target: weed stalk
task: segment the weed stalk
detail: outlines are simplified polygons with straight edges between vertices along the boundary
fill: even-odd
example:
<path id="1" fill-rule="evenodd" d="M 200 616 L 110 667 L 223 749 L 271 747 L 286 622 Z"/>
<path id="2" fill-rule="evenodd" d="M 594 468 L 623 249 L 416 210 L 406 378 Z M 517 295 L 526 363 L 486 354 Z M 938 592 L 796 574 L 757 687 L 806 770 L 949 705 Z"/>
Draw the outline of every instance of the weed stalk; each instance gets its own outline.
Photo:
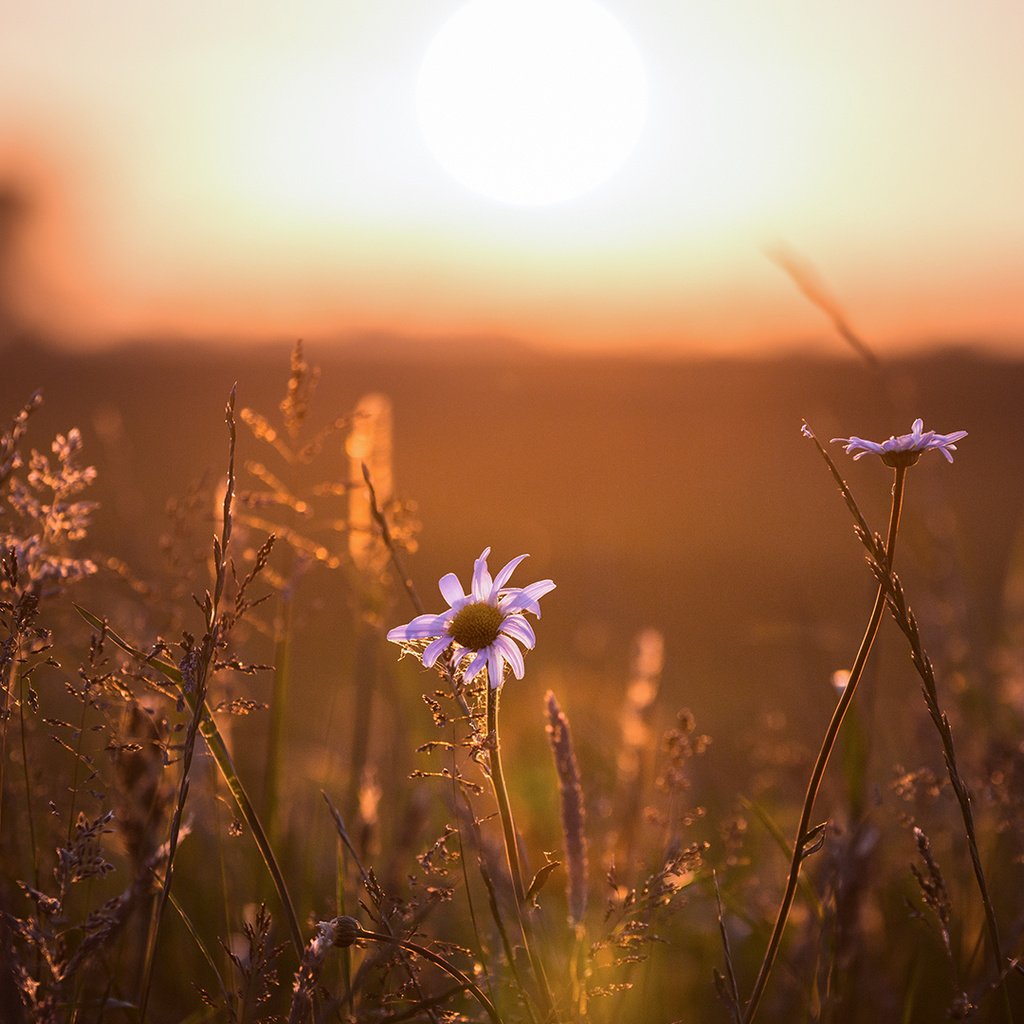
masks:
<path id="1" fill-rule="evenodd" d="M 232 522 L 232 504 L 234 496 L 236 434 L 234 417 L 235 391 L 233 387 L 224 413 L 229 433 L 228 473 L 224 499 L 221 537 L 214 539 L 214 590 L 212 596 L 207 592 L 203 604 L 206 630 L 199 648 L 187 651 L 182 665 L 189 664 L 189 672 L 182 671 L 184 691 L 190 691 L 194 699 L 182 757 L 182 766 L 177 798 L 171 823 L 166 868 L 148 934 L 139 1002 L 139 1020 L 145 1022 L 152 981 L 157 942 L 163 914 L 171 893 L 174 860 L 180 836 L 185 807 L 190 787 L 190 773 L 205 708 L 209 677 L 213 668 L 221 630 L 219 610 L 228 568 L 228 554 Z"/>

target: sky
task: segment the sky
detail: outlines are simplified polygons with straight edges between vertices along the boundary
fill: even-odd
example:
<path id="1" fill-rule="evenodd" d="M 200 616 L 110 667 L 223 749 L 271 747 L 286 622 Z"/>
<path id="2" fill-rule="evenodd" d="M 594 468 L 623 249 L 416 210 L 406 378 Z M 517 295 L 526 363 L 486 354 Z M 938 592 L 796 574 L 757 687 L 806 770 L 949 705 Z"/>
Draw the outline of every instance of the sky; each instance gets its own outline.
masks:
<path id="1" fill-rule="evenodd" d="M 622 163 L 589 191 L 544 205 L 512 205 L 474 190 L 439 161 L 421 118 L 420 74 L 431 45 L 462 4 L 455 0 L 308 0 L 294 4 L 139 0 L 0 0 L 0 184 L 26 200 L 21 234 L 1 265 L 17 315 L 72 343 L 157 335 L 244 339 L 339 338 L 389 333 L 421 340 L 456 337 L 510 339 L 573 350 L 758 351 L 824 337 L 823 320 L 764 253 L 782 243 L 815 264 L 862 334 L 880 348 L 955 342 L 1024 350 L 1024 7 L 1018 0 L 907 0 L 848 4 L 777 0 L 608 0 L 603 5 L 630 39 L 643 72 L 644 108 Z M 544 22 L 529 2 L 521 4 L 528 34 L 546 38 L 573 82 L 589 36 Z M 478 63 L 465 70 L 465 97 L 485 97 L 482 108 L 454 119 L 461 132 L 487 128 L 492 146 L 512 122 L 475 77 L 488 71 Z M 618 89 L 585 88 L 578 117 L 611 126 Z M 516 95 L 537 78 L 516 52 L 503 67 Z"/>

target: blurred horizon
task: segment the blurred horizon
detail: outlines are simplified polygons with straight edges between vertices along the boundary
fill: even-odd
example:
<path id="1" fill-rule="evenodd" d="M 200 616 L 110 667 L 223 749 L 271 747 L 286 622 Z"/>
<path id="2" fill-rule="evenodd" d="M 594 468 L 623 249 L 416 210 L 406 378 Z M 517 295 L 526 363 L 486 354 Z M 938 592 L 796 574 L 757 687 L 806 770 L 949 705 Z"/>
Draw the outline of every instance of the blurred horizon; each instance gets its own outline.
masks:
<path id="1" fill-rule="evenodd" d="M 8 418 L 40 387 L 44 402 L 26 421 L 10 501 L 15 513 L 52 483 L 44 456 L 51 438 L 80 428 L 79 467 L 94 466 L 88 532 L 68 549 L 98 569 L 66 594 L 46 595 L 44 624 L 60 642 L 34 655 L 32 774 L 54 797 L 36 804 L 49 849 L 60 848 L 68 826 L 58 808 L 69 795 L 68 724 L 74 720 L 75 683 L 100 686 L 90 718 L 95 768 L 77 802 L 88 811 L 109 799 L 111 736 L 123 709 L 119 679 L 168 719 L 167 764 L 176 765 L 187 712 L 115 648 L 95 646 L 70 600 L 94 611 L 141 649 L 188 650 L 211 569 L 210 534 L 220 528 L 229 442 L 224 398 L 237 387 L 236 495 L 229 553 L 239 579 L 271 531 L 280 540 L 250 599 L 261 603 L 229 648 L 266 672 L 217 672 L 218 697 L 254 713 L 217 715 L 245 787 L 273 809 L 272 766 L 280 765 L 276 845 L 304 921 L 322 919 L 335 898 L 337 836 L 321 793 L 360 809 L 349 816 L 390 894 L 420 888 L 406 868 L 445 820 L 450 778 L 432 776 L 450 757 L 421 694 L 440 680 L 384 640 L 384 631 L 415 613 L 395 574 L 361 572 L 354 466 L 369 457 L 378 495 L 391 492 L 389 522 L 413 541 L 402 560 L 427 609 L 439 608 L 438 579 L 453 569 L 463 580 L 480 550 L 492 547 L 492 567 L 529 551 L 518 580 L 554 579 L 524 678 L 505 682 L 502 740 L 527 850 L 559 850 L 558 798 L 542 709 L 551 690 L 570 719 L 586 796 L 595 895 L 606 888 L 603 865 L 642 879 L 678 835 L 708 841 L 731 886 L 767 923 L 738 933 L 745 978 L 752 977 L 785 865 L 770 822 L 791 823 L 817 737 L 835 708 L 835 676 L 851 664 L 876 587 L 834 480 L 799 426 L 804 416 L 822 440 L 855 433 L 879 440 L 921 416 L 929 429 L 968 431 L 951 466 L 933 451 L 911 472 L 897 561 L 971 777 L 999 892 L 1000 917 L 1010 920 L 1019 883 L 1022 822 L 1002 829 L 992 817 L 1018 795 L 1024 698 L 1024 449 L 1018 441 L 1024 361 L 982 357 L 976 350 L 867 362 L 851 356 L 646 359 L 476 347 L 441 358 L 370 348 L 305 347 L 310 375 L 290 346 L 128 345 L 106 351 L 62 350 L 25 339 L 1 351 L 0 398 Z M 936 979 L 907 1020 L 940 1020 L 949 985 L 940 937 L 925 942 L 906 863 L 914 852 L 912 825 L 926 830 L 959 894 L 973 892 L 952 794 L 903 635 L 886 617 L 821 804 L 833 823 L 823 873 L 870 829 L 877 924 L 861 933 L 882 998 L 900 998 L 889 966 L 900 950 L 932 949 Z M 188 800 L 196 826 L 181 861 L 178 890 L 211 937 L 227 931 L 223 902 L 259 892 L 260 865 L 217 789 L 197 785 Z M 671 979 L 695 994 L 659 1000 L 671 1020 L 685 1004 L 698 1020 L 722 1018 L 707 968 L 719 951 L 712 892 L 687 884 L 688 908 L 658 930 Z M 644 723 L 649 800 L 638 803 L 636 841 L 621 857 L 612 838 L 631 723 Z M 854 462 L 829 444 L 870 525 L 884 523 L 893 476 L 876 457 Z M 166 1004 L 181 1016 L 181 979 L 199 979 L 206 967 L 179 967 L 197 946 L 180 924 L 168 925 Z M 464 881 L 423 933 L 461 940 Z M 18 864 L 32 830 L 17 820 L 3 831 L 5 863 Z M 671 739 L 688 722 L 707 757 L 676 762 Z M 637 1014 L 612 1010 L 591 1020 L 652 1020 L 650 989 L 636 992 Z M 281 610 L 288 606 L 288 689 L 277 688 Z M 645 681 L 634 667 L 643 637 L 659 649 L 657 674 Z M 684 784 L 661 793 L 662 765 L 682 764 Z M 818 959 L 819 918 L 799 915 L 816 940 L 791 944 Z M 776 1020 L 792 1008 L 794 983 L 778 986 Z M 222 839 L 233 857 L 229 871 L 210 873 Z M 562 917 L 557 886 L 544 895 L 551 922 Z M 378 410 L 365 432 L 349 412 Z M 78 520 L 47 501 L 51 519 Z M 991 793 L 1004 778 L 1006 802 Z M 432 777 L 410 788 L 412 772 Z"/>
<path id="2" fill-rule="evenodd" d="M 0 37 L 0 318 L 72 345 L 161 336 L 239 341 L 400 336 L 430 347 L 438 339 L 512 339 L 546 350 L 728 353 L 783 352 L 826 333 L 822 319 L 763 252 L 784 244 L 816 266 L 864 336 L 881 350 L 913 351 L 951 342 L 1024 352 L 1024 203 L 1024 138 L 1016 129 L 1024 82 L 1024 8 L 1008 1 L 973 9 L 950 3 L 867 4 L 850 11 L 791 0 L 773 5 L 607 1 L 604 5 L 636 45 L 647 79 L 647 117 L 633 150 L 614 176 L 585 194 L 546 207 L 507 206 L 469 191 L 431 156 L 416 120 L 417 74 L 427 48 L 459 2 L 304 3 L 300 18 L 269 5 L 132 4 L 116 0 L 85 6 L 45 0 L 25 8 L 0 0 L 6 31 Z"/>
<path id="3" fill-rule="evenodd" d="M 382 347 L 350 351 L 308 345 L 305 357 L 322 372 L 310 415 L 314 431 L 369 393 L 385 393 L 393 404 L 395 494 L 416 501 L 423 530 L 408 567 L 427 601 L 444 571 L 463 568 L 488 544 L 497 562 L 528 550 L 532 569 L 560 583 L 543 619 L 550 643 L 536 658 L 535 697 L 561 673 L 592 674 L 608 656 L 622 672 L 633 634 L 651 626 L 668 638 L 667 695 L 699 710 L 713 733 L 728 732 L 766 684 L 773 703 L 797 717 L 808 713 L 806 696 L 789 681 L 810 671 L 822 684 L 813 702 L 820 712 L 830 701 L 830 673 L 844 664 L 855 645 L 854 626 L 870 599 L 872 587 L 840 497 L 799 426 L 804 416 L 821 438 L 853 434 L 879 439 L 908 430 L 916 415 L 938 431 L 969 430 L 952 467 L 936 456 L 916 470 L 902 563 L 931 636 L 949 641 L 939 604 L 971 600 L 988 651 L 1003 648 L 1021 570 L 1024 455 L 1013 429 L 1024 381 L 1024 363 L 964 350 L 886 361 L 877 372 L 852 356 L 650 359 L 541 353 L 511 347 L 414 358 Z M 290 345 L 240 351 L 229 346 L 131 345 L 103 352 L 65 351 L 25 342 L 0 383 L 7 416 L 41 386 L 45 403 L 32 419 L 38 437 L 80 426 L 88 459 L 104 468 L 91 494 L 100 503 L 92 541 L 144 573 L 153 563 L 173 505 L 212 489 L 224 463 L 223 402 L 235 382 L 239 405 L 271 414 L 284 394 Z M 882 521 L 890 481 L 875 460 L 851 461 L 839 463 L 873 524 Z M 887 672 L 911 672 L 898 642 L 892 635 Z M 340 473 L 346 465 L 341 445 L 323 458 Z M 453 398 L 450 381 L 468 377 L 474 383 Z M 996 686 L 991 665 L 978 666 L 987 686 Z M 239 451 L 244 464 L 256 452 L 247 438 Z M 320 624 L 337 643 L 330 614 Z M 813 667 L 800 661 L 811 644 Z"/>

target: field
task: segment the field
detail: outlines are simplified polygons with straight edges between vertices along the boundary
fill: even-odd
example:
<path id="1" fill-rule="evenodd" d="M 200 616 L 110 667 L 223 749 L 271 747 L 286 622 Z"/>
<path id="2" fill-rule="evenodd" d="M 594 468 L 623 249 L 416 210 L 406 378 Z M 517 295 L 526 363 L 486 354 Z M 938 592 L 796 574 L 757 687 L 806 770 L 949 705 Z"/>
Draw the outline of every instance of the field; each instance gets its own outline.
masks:
<path id="1" fill-rule="evenodd" d="M 954 350 L 872 367 L 850 356 L 721 361 L 552 356 L 496 340 L 426 351 L 392 338 L 290 354 L 288 346 L 246 349 L 166 342 L 73 354 L 22 341 L 0 350 L 4 564 L 0 648 L 4 679 L 0 845 L 0 1021 L 478 1021 L 669 1022 L 1023 1020 L 1024 852 L 1024 456 L 1018 424 L 1024 365 Z M 437 580 L 453 570 L 467 588 L 475 559 L 490 546 L 490 572 L 528 551 L 509 587 L 551 578 L 522 680 L 507 672 L 496 709 L 484 683 L 441 661 L 429 671 L 385 636 L 418 613 L 444 610 Z M 908 470 L 894 581 L 876 547 L 874 575 L 830 468 L 800 427 L 806 420 L 831 456 L 871 528 L 885 538 L 894 473 L 874 454 L 854 463 L 830 437 L 903 435 L 919 415 L 930 430 L 968 430 L 950 465 L 934 451 Z M 878 628 L 811 811 L 804 799 L 812 767 L 876 602 Z M 795 889 L 776 957 L 765 958 L 789 874 Z M 11 430 L 7 426 L 38 388 L 42 403 Z M 360 463 L 377 491 L 375 518 Z"/>

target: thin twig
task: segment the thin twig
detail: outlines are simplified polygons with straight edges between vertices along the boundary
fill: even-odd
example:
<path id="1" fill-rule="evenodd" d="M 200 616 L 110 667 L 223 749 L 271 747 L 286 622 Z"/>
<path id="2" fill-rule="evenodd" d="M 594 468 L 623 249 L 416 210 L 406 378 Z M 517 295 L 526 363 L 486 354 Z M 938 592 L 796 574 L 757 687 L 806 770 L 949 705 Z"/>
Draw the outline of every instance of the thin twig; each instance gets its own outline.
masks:
<path id="1" fill-rule="evenodd" d="M 396 571 L 408 595 L 418 614 L 424 614 L 425 609 L 412 581 L 404 566 L 386 519 L 379 506 L 368 466 L 362 462 L 362 473 L 368 490 L 372 517 L 380 529 L 383 542 L 387 548 Z"/>
<path id="2" fill-rule="evenodd" d="M 789 276 L 800 292 L 829 319 L 836 331 L 868 366 L 877 372 L 881 369 L 880 361 L 872 349 L 853 328 L 839 304 L 829 293 L 821 278 L 809 262 L 799 256 L 787 246 L 778 245 L 763 250 L 768 258 L 785 273 Z"/>
<path id="3" fill-rule="evenodd" d="M 398 1024 L 416 1017 L 427 1009 L 439 1006 L 460 993 L 466 990 L 464 984 L 458 984 L 434 996 L 430 997 L 403 1010 L 380 1019 L 376 1024 Z"/>
<path id="4" fill-rule="evenodd" d="M 357 933 L 358 938 L 396 945 L 434 964 L 461 984 L 463 988 L 471 994 L 485 1011 L 493 1024 L 504 1024 L 496 1008 L 487 995 L 478 987 L 474 981 L 444 958 L 423 946 L 412 941 L 399 939 L 392 935 L 385 935 L 365 930 L 360 928 Z"/>
<path id="5" fill-rule="evenodd" d="M 737 980 L 734 968 L 728 933 L 725 924 L 720 888 L 716 871 L 712 871 L 712 875 L 716 898 L 719 929 L 722 941 L 726 972 L 726 977 L 730 999 L 730 1011 L 734 1021 L 738 1023 L 740 1019 L 740 998 Z"/>
<path id="6" fill-rule="evenodd" d="M 991 952 L 998 977 L 1005 978 L 1007 962 L 1002 950 L 998 926 L 981 859 L 971 804 L 971 794 L 959 768 L 951 727 L 948 718 L 941 708 L 932 663 L 922 644 L 916 618 L 908 605 L 900 579 L 895 573 L 887 572 L 873 557 L 869 564 L 876 578 L 886 588 L 889 608 L 893 618 L 910 643 L 912 662 L 922 681 L 922 691 L 929 716 L 939 735 L 948 776 L 960 809 L 971 862 L 984 911 Z M 1011 1012 L 1007 1001 L 1007 1012 Z"/>

